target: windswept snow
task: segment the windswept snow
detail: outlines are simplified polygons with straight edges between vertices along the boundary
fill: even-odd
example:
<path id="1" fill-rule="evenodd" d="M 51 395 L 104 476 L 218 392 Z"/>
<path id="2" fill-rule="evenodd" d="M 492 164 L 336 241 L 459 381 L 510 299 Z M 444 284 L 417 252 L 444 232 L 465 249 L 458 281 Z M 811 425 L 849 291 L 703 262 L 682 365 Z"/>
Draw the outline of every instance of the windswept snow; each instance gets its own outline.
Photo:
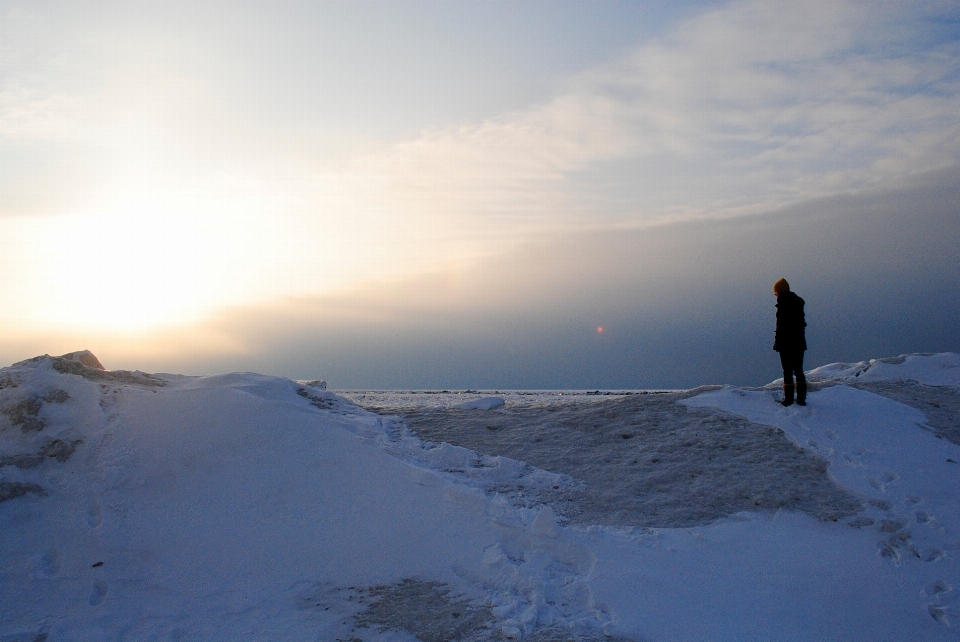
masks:
<path id="1" fill-rule="evenodd" d="M 826 366 L 810 373 L 817 384 L 806 408 L 778 406 L 773 391 L 714 388 L 684 393 L 596 396 L 498 392 L 501 405 L 454 396 L 426 404 L 424 395 L 351 395 L 379 415 L 317 385 L 248 373 L 203 377 L 104 371 L 74 359 L 40 357 L 0 371 L 0 641 L 112 640 L 541 640 L 956 640 L 960 536 L 960 447 L 949 439 L 959 420 L 946 399 L 956 399 L 960 356 L 945 354 Z"/>

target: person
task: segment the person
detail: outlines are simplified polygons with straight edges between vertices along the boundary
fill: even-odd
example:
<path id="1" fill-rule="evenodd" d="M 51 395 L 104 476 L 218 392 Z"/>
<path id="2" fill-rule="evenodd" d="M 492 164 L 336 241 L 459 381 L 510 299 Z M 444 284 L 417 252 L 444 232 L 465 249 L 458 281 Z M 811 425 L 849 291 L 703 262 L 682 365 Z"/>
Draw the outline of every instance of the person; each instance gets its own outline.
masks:
<path id="1" fill-rule="evenodd" d="M 781 405 L 788 406 L 794 404 L 794 376 L 796 379 L 796 401 L 798 405 L 806 406 L 807 385 L 803 370 L 804 352 L 807 348 L 805 336 L 804 300 L 791 291 L 787 279 L 781 278 L 772 287 L 777 298 L 776 327 L 774 348 L 779 354 L 783 372 L 783 382 L 784 398 Z"/>

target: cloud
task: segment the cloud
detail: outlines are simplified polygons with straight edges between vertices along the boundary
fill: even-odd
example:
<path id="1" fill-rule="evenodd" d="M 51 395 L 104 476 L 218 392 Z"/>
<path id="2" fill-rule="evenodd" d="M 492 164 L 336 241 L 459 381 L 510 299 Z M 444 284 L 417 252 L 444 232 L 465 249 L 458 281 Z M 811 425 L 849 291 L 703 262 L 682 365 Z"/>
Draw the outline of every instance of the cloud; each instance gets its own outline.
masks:
<path id="1" fill-rule="evenodd" d="M 712 216 L 758 211 L 817 196 L 882 184 L 899 176 L 956 163 L 960 152 L 960 118 L 955 107 L 960 91 L 960 41 L 936 31 L 929 4 L 909 10 L 894 2 L 815 2 L 789 6 L 758 0 L 742 0 L 704 11 L 663 35 L 569 81 L 566 90 L 547 103 L 458 127 L 426 130 L 416 139 L 391 143 L 383 141 L 338 169 L 312 167 L 295 134 L 257 120 L 238 120 L 207 78 L 191 78 L 160 68 L 153 59 L 113 65 L 98 94 L 82 96 L 14 84 L 0 92 L 0 141 L 26 137 L 71 137 L 82 131 L 103 160 L 120 140 L 155 149 L 159 167 L 145 165 L 144 171 L 165 172 L 177 189 L 175 168 L 184 164 L 199 175 L 267 176 L 274 190 L 287 194 L 314 218 L 361 220 L 361 227 L 387 227 L 417 246 L 536 234 L 548 226 L 646 222 L 667 217 Z M 423 252 L 407 250 L 404 260 Z"/>
<path id="2" fill-rule="evenodd" d="M 654 224 L 767 213 L 787 205 L 903 181 L 918 172 L 956 165 L 960 159 L 960 42 L 930 18 L 936 6 L 849 2 L 779 3 L 744 0 L 709 9 L 611 61 L 569 79 L 564 90 L 547 102 L 457 127 L 428 129 L 408 141 L 371 140 L 346 161 L 331 163 L 323 159 L 323 136 L 242 112 L 242 95 L 225 95 L 209 73 L 221 66 L 165 68 L 163 55 L 119 56 L 109 64 L 84 66 L 82 60 L 7 61 L 0 91 L 0 163 L 15 170 L 0 174 L 0 234 L 6 271 L 17 270 L 20 284 L 6 289 L 0 314 L 21 315 L 42 291 L 49 300 L 70 300 L 63 283 L 102 284 L 104 271 L 73 260 L 71 279 L 59 278 L 42 249 L 64 229 L 85 228 L 86 238 L 108 240 L 104 254 L 123 259 L 142 244 L 152 259 L 130 267 L 145 306 L 169 295 L 171 309 L 189 309 L 194 318 L 223 306 L 371 287 L 437 272 L 458 274 L 555 234 L 632 229 Z M 179 266 L 195 266 L 196 287 L 178 301 L 176 281 L 159 258 L 166 246 L 183 250 Z M 123 305 L 128 287 L 101 288 L 108 310 Z M 45 217 L 46 223 L 9 221 Z M 38 248 L 29 257 L 14 248 Z M 84 84 L 69 80 L 89 73 Z"/>
<path id="3" fill-rule="evenodd" d="M 428 212 L 461 220 L 468 233 L 522 233 L 558 225 L 598 225 L 759 212 L 800 200 L 874 186 L 917 172 L 955 164 L 960 158 L 960 44 L 957 40 L 933 41 L 921 31 L 922 16 L 897 14 L 890 5 L 857 3 L 807 3 L 785 7 L 778 3 L 748 1 L 731 3 L 691 19 L 672 34 L 642 46 L 612 63 L 577 76 L 567 92 L 548 104 L 465 127 L 423 133 L 418 140 L 397 145 L 370 165 L 383 174 L 398 208 L 408 215 Z"/>

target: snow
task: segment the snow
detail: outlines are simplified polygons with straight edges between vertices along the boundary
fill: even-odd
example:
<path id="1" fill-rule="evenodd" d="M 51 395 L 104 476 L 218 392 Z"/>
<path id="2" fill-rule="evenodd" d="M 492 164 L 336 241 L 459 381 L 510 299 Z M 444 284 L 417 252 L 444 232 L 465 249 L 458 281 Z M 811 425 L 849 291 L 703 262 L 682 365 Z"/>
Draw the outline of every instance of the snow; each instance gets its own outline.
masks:
<path id="1" fill-rule="evenodd" d="M 913 381 L 932 386 L 947 386 L 960 387 L 960 356 L 956 353 L 902 355 L 898 357 L 878 359 L 855 363 L 834 363 L 813 369 L 809 374 L 812 381 L 833 381 L 850 383 L 854 381 L 876 382 L 883 381 Z"/>
<path id="2" fill-rule="evenodd" d="M 807 407 L 781 407 L 771 391 L 715 387 L 686 392 L 592 395 L 583 392 L 353 393 L 338 395 L 319 384 L 246 373 L 200 377 L 103 371 L 72 359 L 41 357 L 0 370 L 0 640 L 423 640 L 850 640 L 956 640 L 959 538 L 960 446 L 943 425 L 959 423 L 955 411 L 960 355 L 950 353 L 817 367 Z"/>
<path id="3" fill-rule="evenodd" d="M 822 525 L 809 534 L 817 538 L 822 549 L 802 557 L 807 569 L 793 568 L 810 582 L 807 589 L 830 597 L 822 605 L 841 605 L 852 613 L 861 612 L 859 630 L 851 630 L 850 636 L 862 639 L 936 639 L 945 633 L 930 626 L 938 621 L 951 622 L 956 611 L 956 595 L 952 589 L 941 591 L 931 587 L 951 587 L 959 585 L 955 558 L 960 547 L 960 515 L 956 498 L 960 482 L 960 447 L 923 429 L 924 415 L 912 408 L 868 392 L 837 385 L 816 392 L 807 408 L 785 408 L 769 403 L 769 393 L 726 388 L 689 399 L 686 404 L 721 408 L 762 424 L 777 426 L 789 434 L 798 444 L 829 459 L 831 477 L 868 500 L 868 508 L 858 517 L 846 523 L 855 527 L 846 533 Z M 795 529 L 776 538 L 789 551 L 803 535 Z M 823 554 L 836 558 L 838 573 L 833 563 L 823 565 Z M 809 640 L 826 634 L 830 627 L 813 633 Z M 838 538 L 851 541 L 837 550 Z M 870 604 L 869 615 L 862 613 L 865 604 Z M 842 580 L 831 587 L 831 576 Z"/>

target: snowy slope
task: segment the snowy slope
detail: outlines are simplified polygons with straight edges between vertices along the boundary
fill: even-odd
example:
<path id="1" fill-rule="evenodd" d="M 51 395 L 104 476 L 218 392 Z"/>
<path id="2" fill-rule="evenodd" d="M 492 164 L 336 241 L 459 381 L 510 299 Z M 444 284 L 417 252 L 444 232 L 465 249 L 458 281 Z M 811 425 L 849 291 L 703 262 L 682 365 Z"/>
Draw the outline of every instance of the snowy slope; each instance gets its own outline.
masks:
<path id="1" fill-rule="evenodd" d="M 110 372 L 60 358 L 40 357 L 0 371 L 0 640 L 438 640 L 535 639 L 726 640 L 957 640 L 960 538 L 960 446 L 933 433 L 920 410 L 844 383 L 863 364 L 828 366 L 813 372 L 829 383 L 811 394 L 808 408 L 781 408 L 767 391 L 713 389 L 681 403 L 781 429 L 800 446 L 827 459 L 831 477 L 863 499 L 863 511 L 833 522 L 786 510 L 743 511 L 693 528 L 634 528 L 559 521 L 552 506 L 519 499 L 578 492 L 577 472 L 550 472 L 509 458 L 416 438 L 399 419 L 367 412 L 334 393 L 281 378 L 245 373 L 207 377 Z M 955 394 L 959 355 L 935 355 L 870 366 L 865 373 L 884 381 L 913 380 Z M 510 413 L 510 407 L 482 400 L 457 412 Z"/>
<path id="2" fill-rule="evenodd" d="M 940 353 L 938 354 L 918 354 L 872 360 L 855 363 L 834 363 L 816 368 L 809 373 L 809 378 L 813 381 L 850 383 L 860 381 L 876 382 L 881 381 L 913 381 L 932 386 L 945 386 L 960 387 L 960 359 L 956 353 Z"/>

